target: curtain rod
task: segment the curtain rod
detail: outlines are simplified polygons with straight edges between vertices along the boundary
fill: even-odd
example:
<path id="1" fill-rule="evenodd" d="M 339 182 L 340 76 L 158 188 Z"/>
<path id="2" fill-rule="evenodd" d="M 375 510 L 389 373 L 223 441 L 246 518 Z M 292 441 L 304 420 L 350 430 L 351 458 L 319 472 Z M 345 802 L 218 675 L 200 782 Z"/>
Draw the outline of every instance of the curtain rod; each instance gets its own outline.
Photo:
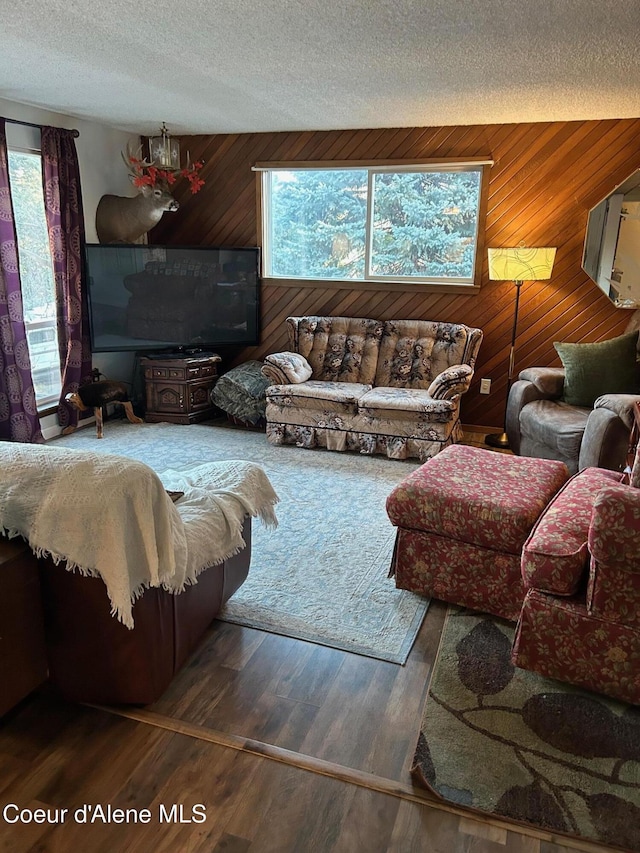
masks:
<path id="1" fill-rule="evenodd" d="M 21 120 L 14 119 L 10 118 L 6 118 L 3 120 L 7 123 L 17 124 L 41 130 L 45 126 L 49 125 L 43 125 Z M 80 134 L 77 129 L 71 129 L 70 131 L 76 139 Z"/>

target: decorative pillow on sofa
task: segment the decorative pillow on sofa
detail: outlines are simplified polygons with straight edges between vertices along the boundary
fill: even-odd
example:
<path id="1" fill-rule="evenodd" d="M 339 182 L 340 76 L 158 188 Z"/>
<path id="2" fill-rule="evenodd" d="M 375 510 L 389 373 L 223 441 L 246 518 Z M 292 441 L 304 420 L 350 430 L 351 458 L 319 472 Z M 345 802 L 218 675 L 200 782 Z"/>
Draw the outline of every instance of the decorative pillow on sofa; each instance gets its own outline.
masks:
<path id="1" fill-rule="evenodd" d="M 563 399 L 567 404 L 585 407 L 592 407 L 596 399 L 602 395 L 620 393 L 637 393 L 640 389 L 637 356 L 638 330 L 603 342 L 581 344 L 575 343 L 553 342 L 565 369 L 565 377 Z"/>
<path id="2" fill-rule="evenodd" d="M 308 380 L 312 374 L 312 368 L 304 357 L 298 353 L 290 352 L 281 352 L 267 355 L 261 371 L 264 376 L 278 384 L 297 384 Z"/>

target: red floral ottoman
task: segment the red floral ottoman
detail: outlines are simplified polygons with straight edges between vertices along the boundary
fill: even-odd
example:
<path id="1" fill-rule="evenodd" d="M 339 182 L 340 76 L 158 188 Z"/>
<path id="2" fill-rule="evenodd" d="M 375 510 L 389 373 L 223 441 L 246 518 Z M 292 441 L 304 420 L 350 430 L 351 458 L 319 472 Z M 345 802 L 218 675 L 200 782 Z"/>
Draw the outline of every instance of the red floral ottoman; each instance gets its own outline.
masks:
<path id="1" fill-rule="evenodd" d="M 516 621 L 525 595 L 520 570 L 522 548 L 537 518 L 570 475 L 564 464 L 557 461 L 513 456 L 461 445 L 451 445 L 414 471 L 396 486 L 387 499 L 387 514 L 398 530 L 391 571 L 398 587 Z"/>

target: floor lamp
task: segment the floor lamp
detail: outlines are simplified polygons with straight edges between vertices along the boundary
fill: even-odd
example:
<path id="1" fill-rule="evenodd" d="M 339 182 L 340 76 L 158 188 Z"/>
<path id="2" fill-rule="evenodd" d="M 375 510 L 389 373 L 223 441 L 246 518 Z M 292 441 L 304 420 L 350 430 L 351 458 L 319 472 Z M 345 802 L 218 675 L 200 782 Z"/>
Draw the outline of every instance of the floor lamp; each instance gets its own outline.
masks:
<path id="1" fill-rule="evenodd" d="M 509 393 L 513 380 L 514 357 L 517 329 L 520 289 L 524 281 L 546 280 L 550 279 L 556 252 L 556 248 L 530 248 L 521 246 L 516 248 L 488 249 L 489 275 L 490 280 L 513 280 L 516 288 L 515 307 L 510 350 L 504 419 L 504 432 L 486 435 L 485 443 L 492 447 L 508 449 L 509 443 L 506 431 L 506 416 Z"/>

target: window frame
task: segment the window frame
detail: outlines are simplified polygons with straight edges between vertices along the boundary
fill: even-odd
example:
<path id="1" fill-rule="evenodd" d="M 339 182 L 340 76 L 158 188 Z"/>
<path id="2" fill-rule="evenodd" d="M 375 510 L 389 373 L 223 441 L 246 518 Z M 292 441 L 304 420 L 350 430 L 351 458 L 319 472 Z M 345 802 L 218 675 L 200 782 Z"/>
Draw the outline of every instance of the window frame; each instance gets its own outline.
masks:
<path id="1" fill-rule="evenodd" d="M 467 158 L 452 158 L 397 160 L 296 161 L 277 161 L 257 162 L 252 168 L 256 175 L 257 217 L 259 241 L 261 249 L 263 283 L 279 287 L 342 289 L 369 291 L 398 291 L 412 293 L 462 293 L 470 295 L 479 292 L 484 258 L 486 212 L 488 204 L 489 170 L 494 161 L 486 157 L 471 157 Z M 365 263 L 369 264 L 370 242 L 370 229 L 372 225 L 371 197 L 372 175 L 377 173 L 423 171 L 480 171 L 480 191 L 476 235 L 476 251 L 472 283 L 442 282 L 435 280 L 423 280 L 411 281 L 407 279 L 394 280 L 390 277 L 372 276 L 364 279 L 312 278 L 289 278 L 267 275 L 270 249 L 268 238 L 270 223 L 270 210 L 266 209 L 265 201 L 269 197 L 267 184 L 270 171 L 346 170 L 344 169 L 368 169 L 367 223 L 366 256 Z"/>
<path id="2" fill-rule="evenodd" d="M 9 157 L 12 152 L 37 156 L 41 161 L 42 153 L 39 129 L 24 125 L 7 126 L 7 153 Z M 62 368 L 60 364 L 59 368 L 60 380 L 60 390 L 57 394 L 37 399 L 36 404 L 38 415 L 42 417 L 56 411 L 62 387 Z M 29 344 L 32 377 L 34 372 L 40 369 L 34 360 Z M 29 334 L 34 324 L 25 321 L 25 331 L 27 342 L 29 342 Z M 53 324 L 48 324 L 46 328 L 55 327 L 57 322 L 54 315 Z M 12 205 L 15 205 L 15 199 L 12 192 Z M 40 325 L 42 321 L 36 321 L 35 326 Z M 59 352 L 56 346 L 56 350 L 59 358 Z M 43 201 L 44 199 L 44 187 L 43 189 Z M 18 258 L 19 256 L 19 244 L 18 246 Z M 56 304 L 54 298 L 54 309 Z"/>

